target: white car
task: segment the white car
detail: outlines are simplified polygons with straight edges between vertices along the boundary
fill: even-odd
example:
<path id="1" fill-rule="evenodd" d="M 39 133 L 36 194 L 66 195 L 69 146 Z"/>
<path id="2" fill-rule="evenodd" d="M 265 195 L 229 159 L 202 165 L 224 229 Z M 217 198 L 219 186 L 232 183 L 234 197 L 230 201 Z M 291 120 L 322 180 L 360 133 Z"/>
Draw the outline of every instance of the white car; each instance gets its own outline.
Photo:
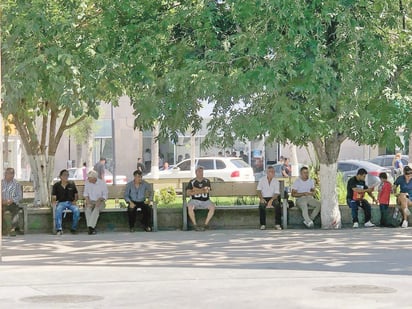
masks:
<path id="1" fill-rule="evenodd" d="M 234 157 L 201 157 L 195 159 L 195 166 L 204 166 L 204 177 L 209 179 L 211 181 L 236 182 L 251 182 L 255 181 L 253 170 L 248 163 L 247 163 L 240 158 Z M 167 170 L 163 170 L 159 171 L 159 179 L 189 179 L 193 178 L 190 169 L 191 161 L 190 159 L 186 159 Z M 153 174 L 151 172 L 143 177 L 146 179 L 154 179 Z"/>
<path id="2" fill-rule="evenodd" d="M 67 169 L 69 173 L 69 180 L 83 180 L 83 168 L 71 168 Z M 113 176 L 111 172 L 109 170 L 105 169 L 105 182 L 110 185 L 113 184 Z M 127 184 L 127 177 L 123 175 L 116 175 L 116 184 Z M 59 177 L 58 177 L 53 180 L 58 181 L 60 181 Z"/>

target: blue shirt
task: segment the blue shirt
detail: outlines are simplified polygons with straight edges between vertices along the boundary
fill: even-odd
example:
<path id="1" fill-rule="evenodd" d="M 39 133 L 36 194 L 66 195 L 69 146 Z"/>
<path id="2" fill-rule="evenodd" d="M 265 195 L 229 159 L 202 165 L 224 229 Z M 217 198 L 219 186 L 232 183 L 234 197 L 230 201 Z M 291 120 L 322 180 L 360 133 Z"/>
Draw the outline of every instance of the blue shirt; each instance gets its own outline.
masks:
<path id="1" fill-rule="evenodd" d="M 153 201 L 153 192 L 151 188 L 150 184 L 143 180 L 141 184 L 137 187 L 133 181 L 128 182 L 126 186 L 124 197 L 125 201 L 128 202 L 132 201 L 137 202 L 141 202 L 145 201 L 146 197 L 151 201 Z"/>
<path id="2" fill-rule="evenodd" d="M 401 175 L 395 180 L 394 185 L 396 186 L 400 186 L 400 192 L 402 193 L 406 193 L 409 195 L 409 199 L 411 199 L 412 197 L 412 180 L 409 181 L 409 183 L 407 183 L 404 175 Z"/>

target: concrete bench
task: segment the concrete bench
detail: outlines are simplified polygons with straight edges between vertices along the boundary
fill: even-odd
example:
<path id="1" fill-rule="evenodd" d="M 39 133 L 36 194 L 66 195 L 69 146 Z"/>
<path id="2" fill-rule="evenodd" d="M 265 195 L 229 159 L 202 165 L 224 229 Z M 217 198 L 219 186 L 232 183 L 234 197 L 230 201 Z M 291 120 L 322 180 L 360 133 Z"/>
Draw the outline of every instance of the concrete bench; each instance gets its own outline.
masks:
<path id="1" fill-rule="evenodd" d="M 124 196 L 126 185 L 125 184 L 121 185 L 108 185 L 108 199 L 112 199 L 119 200 L 124 198 Z M 76 186 L 78 191 L 78 204 L 80 213 L 84 213 L 84 203 L 85 199 L 83 195 L 85 186 L 84 181 L 75 181 Z M 127 213 L 127 207 L 121 207 L 119 203 L 119 207 L 113 208 L 106 208 L 101 211 L 101 213 Z M 152 212 L 153 231 L 158 231 L 157 212 L 157 207 L 156 203 L 153 203 Z M 53 217 L 53 232 L 55 232 L 55 224 L 54 226 L 55 218 L 55 207 L 52 207 Z M 71 210 L 65 209 L 63 213 L 63 217 L 67 213 L 71 213 Z M 153 184 L 150 185 L 153 191 Z"/>
<path id="2" fill-rule="evenodd" d="M 211 200 L 214 201 L 214 198 L 221 197 L 257 197 L 257 182 L 212 182 L 210 194 Z M 285 199 L 285 184 L 284 180 L 279 180 L 280 186 L 282 209 L 282 224 L 284 229 L 287 229 L 288 215 L 288 202 L 286 197 Z M 259 206 L 258 204 L 250 205 L 243 204 L 229 205 L 220 205 L 216 203 L 216 210 L 232 211 L 233 210 L 257 210 Z M 183 183 L 182 192 L 183 204 L 182 208 L 183 214 L 183 223 L 182 230 L 188 230 L 188 224 L 187 201 L 188 197 L 186 191 L 188 183 Z"/>

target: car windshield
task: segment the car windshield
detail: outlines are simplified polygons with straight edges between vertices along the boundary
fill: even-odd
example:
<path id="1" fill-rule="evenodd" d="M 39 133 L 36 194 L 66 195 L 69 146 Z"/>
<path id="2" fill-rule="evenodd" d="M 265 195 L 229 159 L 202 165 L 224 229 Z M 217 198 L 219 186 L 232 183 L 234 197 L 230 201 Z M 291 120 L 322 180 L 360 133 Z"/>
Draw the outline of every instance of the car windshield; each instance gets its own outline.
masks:
<path id="1" fill-rule="evenodd" d="M 230 160 L 236 167 L 240 168 L 251 167 L 242 159 L 232 159 Z"/>

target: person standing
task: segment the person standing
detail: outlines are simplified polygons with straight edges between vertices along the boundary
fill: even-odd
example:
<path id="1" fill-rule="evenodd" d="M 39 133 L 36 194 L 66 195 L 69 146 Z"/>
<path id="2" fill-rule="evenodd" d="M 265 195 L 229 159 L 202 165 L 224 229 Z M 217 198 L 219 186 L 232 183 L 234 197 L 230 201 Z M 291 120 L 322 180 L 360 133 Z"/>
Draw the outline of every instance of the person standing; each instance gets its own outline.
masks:
<path id="1" fill-rule="evenodd" d="M 403 213 L 403 219 L 401 227 L 406 229 L 408 226 L 408 217 L 410 214 L 408 207 L 412 206 L 412 168 L 406 165 L 403 170 L 403 175 L 399 176 L 395 181 L 393 187 L 393 192 L 396 192 L 397 187 L 400 186 L 400 192 L 397 198 L 397 203 L 401 205 L 402 215 Z"/>
<path id="2" fill-rule="evenodd" d="M 93 170 L 88 172 L 88 177 L 85 186 L 83 195 L 85 199 L 85 211 L 86 221 L 88 229 L 88 234 L 92 235 L 96 234 L 96 229 L 95 229 L 100 213 L 106 206 L 105 202 L 108 197 L 108 189 L 106 184 L 104 180 L 99 179 L 96 171 Z"/>
<path id="3" fill-rule="evenodd" d="M 140 157 L 137 159 L 137 163 L 136 170 L 137 170 L 141 172 L 143 175 L 145 172 L 145 166 L 142 162 L 142 160 Z"/>
<path id="4" fill-rule="evenodd" d="M 1 183 L 2 189 L 2 210 L 3 218 L 6 230 L 9 236 L 16 236 L 16 229 L 18 228 L 19 218 L 19 204 L 22 199 L 22 188 L 21 184 L 14 179 L 15 173 L 15 169 L 10 167 L 5 170 L 4 178 Z"/>
<path id="5" fill-rule="evenodd" d="M 289 159 L 288 158 L 284 158 L 283 164 L 281 168 L 282 176 L 285 177 L 290 177 L 292 172 L 291 169 L 291 167 L 289 163 Z"/>
<path id="6" fill-rule="evenodd" d="M 204 178 L 204 167 L 198 166 L 195 171 L 196 177 L 189 182 L 186 189 L 187 195 L 192 196 L 187 205 L 188 214 L 191 221 L 196 232 L 197 231 L 203 231 L 209 229 L 209 224 L 214 214 L 215 210 L 215 205 L 210 199 L 211 184 L 209 179 Z M 198 226 L 197 224 L 194 210 L 199 208 L 202 209 L 208 209 L 208 213 L 206 218 L 205 223 L 203 228 Z"/>
<path id="7" fill-rule="evenodd" d="M 148 232 L 152 231 L 151 224 L 151 206 L 153 206 L 153 191 L 149 183 L 142 179 L 142 173 L 137 170 L 133 172 L 134 179 L 127 183 L 125 191 L 124 198 L 128 206 L 127 211 L 128 215 L 129 225 L 130 232 L 135 232 L 134 228 L 138 209 L 141 209 L 142 213 L 142 221 L 145 231 Z"/>
<path id="8" fill-rule="evenodd" d="M 353 224 L 353 228 L 359 228 L 358 213 L 358 208 L 360 207 L 364 210 L 365 216 L 365 227 L 373 227 L 376 225 L 371 222 L 371 206 L 368 201 L 364 197 L 366 192 L 372 198 L 374 202 L 378 202 L 372 193 L 374 188 L 368 188 L 365 182 L 367 172 L 364 168 L 360 168 L 357 173 L 357 175 L 352 177 L 348 180 L 347 187 L 347 204 L 351 209 Z"/>
<path id="9" fill-rule="evenodd" d="M 143 156 L 145 168 L 145 172 L 148 173 L 150 173 L 151 169 L 151 152 L 149 148 L 147 148 Z"/>
<path id="10" fill-rule="evenodd" d="M 76 204 L 78 199 L 78 191 L 76 186 L 74 182 L 68 180 L 69 173 L 65 168 L 60 172 L 59 176 L 61 180 L 55 183 L 52 188 L 52 206 L 55 207 L 55 226 L 57 235 L 63 235 L 62 226 L 62 218 L 64 209 L 69 209 L 73 215 L 71 230 L 72 235 L 77 233 L 77 227 L 80 216 L 80 211 Z"/>
<path id="11" fill-rule="evenodd" d="M 314 225 L 313 221 L 319 214 L 321 207 L 321 201 L 314 199 L 315 188 L 315 184 L 314 180 L 309 178 L 309 171 L 308 167 L 302 167 L 300 170 L 300 177 L 296 179 L 292 186 L 292 197 L 296 197 L 296 204 L 301 210 L 304 220 L 303 222 L 307 228 L 312 228 Z M 311 215 L 309 217 L 308 206 L 313 208 Z"/>
<path id="12" fill-rule="evenodd" d="M 392 186 L 391 184 L 387 179 L 387 173 L 383 172 L 379 174 L 380 181 L 381 181 L 378 188 L 378 200 L 380 209 L 381 217 L 380 226 L 387 226 L 389 222 L 386 222 L 387 215 L 390 202 L 390 195 L 392 190 Z"/>
<path id="13" fill-rule="evenodd" d="M 105 178 L 104 179 L 105 174 L 105 170 L 106 158 L 102 157 L 101 157 L 99 161 L 99 162 L 96 163 L 94 167 L 94 170 L 97 172 L 98 178 L 104 180 Z"/>
<path id="14" fill-rule="evenodd" d="M 275 208 L 275 230 L 282 230 L 281 223 L 281 213 L 280 192 L 280 188 L 279 181 L 274 178 L 275 174 L 275 170 L 273 166 L 269 166 L 266 171 L 266 177 L 262 177 L 259 181 L 257 187 L 257 191 L 259 199 L 260 230 L 266 230 L 266 208 Z"/>

